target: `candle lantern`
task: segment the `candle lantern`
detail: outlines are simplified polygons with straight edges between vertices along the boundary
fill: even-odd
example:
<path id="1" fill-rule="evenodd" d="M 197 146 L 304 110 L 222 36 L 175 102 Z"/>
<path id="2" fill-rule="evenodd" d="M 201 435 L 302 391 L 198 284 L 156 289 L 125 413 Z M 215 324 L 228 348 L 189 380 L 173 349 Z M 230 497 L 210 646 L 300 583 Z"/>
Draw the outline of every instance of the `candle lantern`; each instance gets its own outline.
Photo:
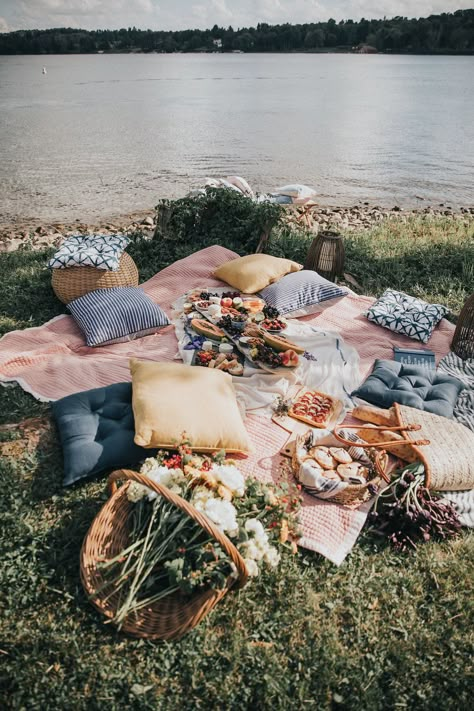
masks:
<path id="1" fill-rule="evenodd" d="M 345 253 L 342 235 L 333 231 L 323 231 L 318 234 L 313 241 L 307 255 L 304 265 L 304 269 L 315 271 L 330 281 L 336 281 L 336 277 L 342 277 L 344 269 Z"/>

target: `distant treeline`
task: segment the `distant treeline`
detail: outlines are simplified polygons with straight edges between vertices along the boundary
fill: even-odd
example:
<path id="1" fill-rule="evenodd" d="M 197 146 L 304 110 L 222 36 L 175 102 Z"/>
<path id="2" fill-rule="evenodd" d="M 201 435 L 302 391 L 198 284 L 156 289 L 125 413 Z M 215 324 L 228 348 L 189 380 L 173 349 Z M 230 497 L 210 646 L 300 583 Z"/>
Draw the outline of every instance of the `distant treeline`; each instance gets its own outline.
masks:
<path id="1" fill-rule="evenodd" d="M 303 51 L 345 51 L 369 47 L 382 52 L 433 53 L 474 53 L 474 9 L 470 9 L 415 19 L 401 17 L 379 20 L 362 19 L 358 22 L 348 20 L 337 22 L 333 19 L 320 23 L 271 25 L 260 23 L 254 28 L 222 28 L 215 25 L 211 30 L 156 31 L 133 28 L 114 30 L 100 30 L 92 31 L 63 28 L 44 30 L 27 30 L 0 34 L 0 54 L 41 54 L 64 53 L 127 52 L 186 52 L 205 51 L 280 52 Z"/>

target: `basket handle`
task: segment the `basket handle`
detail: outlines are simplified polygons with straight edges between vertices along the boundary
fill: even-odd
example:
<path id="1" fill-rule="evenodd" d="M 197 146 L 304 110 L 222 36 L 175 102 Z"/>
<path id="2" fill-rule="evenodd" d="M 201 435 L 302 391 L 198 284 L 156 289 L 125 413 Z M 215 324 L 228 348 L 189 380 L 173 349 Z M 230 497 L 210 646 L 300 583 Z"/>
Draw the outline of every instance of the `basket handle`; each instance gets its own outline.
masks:
<path id="1" fill-rule="evenodd" d="M 399 440 L 395 440 L 376 443 L 367 443 L 359 442 L 355 443 L 345 438 L 340 434 L 339 430 L 346 429 L 355 429 L 359 430 L 366 429 L 381 431 L 399 431 L 403 432 L 410 431 L 417 431 L 421 429 L 421 425 L 417 424 L 409 424 L 401 426 L 377 426 L 367 425 L 363 426 L 357 425 L 339 425 L 334 428 L 333 433 L 337 440 L 344 444 L 357 447 L 368 448 L 386 448 L 389 446 L 412 445 L 419 446 L 430 445 L 430 440 L 425 439 L 417 440 L 413 440 L 406 438 Z"/>
<path id="2" fill-rule="evenodd" d="M 374 461 L 374 466 L 377 473 L 386 483 L 390 483 L 390 477 L 387 472 L 388 460 L 388 453 L 384 450 L 378 450 L 376 454 Z M 358 446 L 357 444 L 352 446 Z"/>
<path id="3" fill-rule="evenodd" d="M 121 469 L 113 472 L 109 475 L 108 482 L 111 495 L 115 494 L 117 490 L 117 483 L 122 480 L 134 481 L 152 490 L 183 511 L 219 543 L 229 556 L 236 567 L 238 573 L 238 577 L 233 585 L 237 589 L 244 587 L 248 579 L 248 572 L 243 558 L 235 546 L 225 534 L 221 532 L 209 518 L 204 514 L 198 511 L 195 507 L 180 496 L 172 492 L 166 487 L 153 481 L 140 473 L 130 470 Z"/>

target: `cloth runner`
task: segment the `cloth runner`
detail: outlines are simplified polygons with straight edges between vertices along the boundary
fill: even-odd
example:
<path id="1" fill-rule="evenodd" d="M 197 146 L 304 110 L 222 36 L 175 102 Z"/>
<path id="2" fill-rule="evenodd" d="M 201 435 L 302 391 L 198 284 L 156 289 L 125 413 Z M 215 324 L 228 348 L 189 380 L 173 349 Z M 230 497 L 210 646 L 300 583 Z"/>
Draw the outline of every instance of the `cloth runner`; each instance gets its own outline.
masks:
<path id="1" fill-rule="evenodd" d="M 62 315 L 39 327 L 8 333 L 0 341 L 0 383 L 18 382 L 28 393 L 43 401 L 51 401 L 73 393 L 131 379 L 127 361 L 132 357 L 147 360 L 169 361 L 174 358 L 177 348 L 177 340 L 172 326 L 163 329 L 158 333 L 135 341 L 96 348 L 86 347 L 82 334 L 70 316 Z M 336 331 L 343 335 L 344 342 L 358 350 L 360 374 L 363 378 L 369 373 L 376 358 L 392 358 L 394 345 L 405 347 L 414 346 L 409 338 L 395 334 L 368 321 L 363 314 L 374 300 L 369 297 L 350 295 L 333 306 L 325 308 L 322 313 L 298 319 L 300 323 L 310 323 L 323 330 Z M 369 504 L 354 511 L 305 495 L 302 513 L 303 546 L 320 553 L 339 565 L 353 546 L 365 521 Z M 209 288 L 223 284 L 209 276 L 221 264 L 239 255 L 219 246 L 213 246 L 198 252 L 169 266 L 140 286 L 170 315 L 172 303 L 185 291 L 195 287 Z M 244 472 L 268 481 L 279 477 L 281 457 L 279 453 L 289 434 L 265 417 L 252 413 L 247 417 L 246 424 L 256 452 L 240 464 Z M 428 343 L 439 359 L 448 353 L 454 327 L 443 319 Z"/>

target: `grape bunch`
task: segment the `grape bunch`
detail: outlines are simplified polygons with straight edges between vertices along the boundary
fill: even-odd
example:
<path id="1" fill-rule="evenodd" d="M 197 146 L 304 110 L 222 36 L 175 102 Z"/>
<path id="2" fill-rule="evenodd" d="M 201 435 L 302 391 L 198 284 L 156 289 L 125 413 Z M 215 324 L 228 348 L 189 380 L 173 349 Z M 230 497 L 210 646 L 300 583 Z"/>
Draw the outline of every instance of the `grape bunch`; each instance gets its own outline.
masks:
<path id="1" fill-rule="evenodd" d="M 276 319 L 279 317 L 280 313 L 278 309 L 274 307 L 269 305 L 265 305 L 263 308 L 263 313 L 266 319 L 271 320 Z"/>
<path id="2" fill-rule="evenodd" d="M 217 296 L 217 294 L 210 292 L 206 291 L 202 291 L 199 296 L 200 300 L 208 301 L 210 297 L 215 296 Z"/>
<path id="3" fill-rule="evenodd" d="M 235 326 L 234 321 L 231 316 L 227 314 L 222 317 L 217 324 L 219 328 L 223 329 L 232 336 L 240 335 L 241 329 Z"/>
<path id="4" fill-rule="evenodd" d="M 461 526 L 456 510 L 452 505 L 443 501 L 437 496 L 432 494 L 424 484 L 425 475 L 423 464 L 415 463 L 404 468 L 390 485 L 381 491 L 377 496 L 374 507 L 369 517 L 369 521 L 378 526 L 378 531 L 387 537 L 396 550 L 403 552 L 416 548 L 417 543 L 433 540 L 442 540 L 455 536 L 459 533 Z"/>
<path id="5" fill-rule="evenodd" d="M 258 343 L 252 350 L 256 351 L 254 360 L 260 361 L 269 367 L 276 368 L 282 365 L 282 361 L 281 356 L 263 342 L 264 343 Z"/>
<path id="6" fill-rule="evenodd" d="M 221 296 L 223 298 L 235 298 L 240 297 L 240 292 L 236 291 L 233 292 L 229 291 L 227 292 L 223 292 Z"/>

